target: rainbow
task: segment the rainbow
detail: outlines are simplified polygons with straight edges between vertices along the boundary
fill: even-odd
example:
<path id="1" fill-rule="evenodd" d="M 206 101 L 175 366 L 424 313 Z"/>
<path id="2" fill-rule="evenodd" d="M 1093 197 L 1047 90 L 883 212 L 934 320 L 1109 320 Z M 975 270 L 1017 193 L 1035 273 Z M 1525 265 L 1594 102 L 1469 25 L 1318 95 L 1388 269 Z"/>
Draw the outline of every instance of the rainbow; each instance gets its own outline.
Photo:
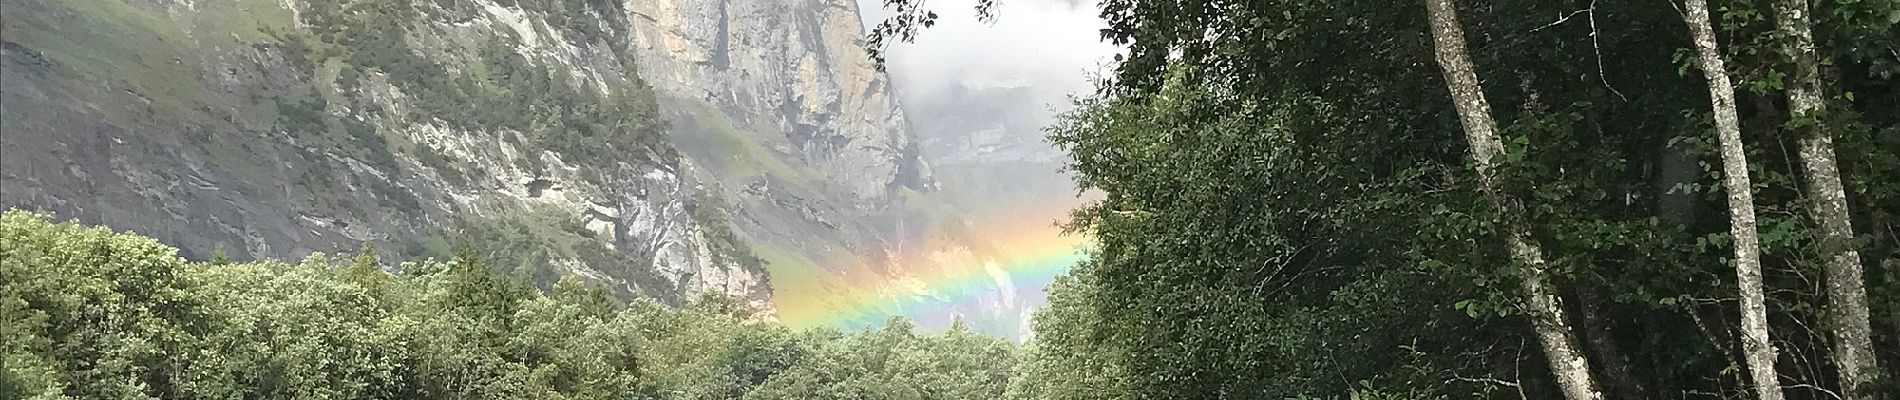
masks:
<path id="1" fill-rule="evenodd" d="M 973 220 L 962 232 L 931 239 L 922 245 L 884 256 L 886 268 L 858 265 L 830 269 L 832 274 L 773 270 L 775 304 L 781 321 L 795 328 L 828 327 L 847 331 L 878 326 L 893 316 L 904 316 L 926 327 L 940 327 L 974 310 L 1026 310 L 1040 305 L 1047 285 L 1082 259 L 1086 238 L 1078 234 L 1065 234 L 1056 224 L 1079 200 L 1013 210 Z M 768 264 L 810 262 L 780 254 L 767 254 Z M 1019 317 L 1002 325 L 1022 324 Z"/>

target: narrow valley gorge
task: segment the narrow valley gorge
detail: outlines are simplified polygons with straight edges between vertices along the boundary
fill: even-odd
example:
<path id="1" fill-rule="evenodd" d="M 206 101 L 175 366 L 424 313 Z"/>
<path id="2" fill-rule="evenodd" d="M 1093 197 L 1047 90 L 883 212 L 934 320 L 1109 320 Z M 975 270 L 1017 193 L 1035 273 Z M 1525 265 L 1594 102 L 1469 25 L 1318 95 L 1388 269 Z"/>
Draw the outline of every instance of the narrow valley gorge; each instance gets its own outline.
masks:
<path id="1" fill-rule="evenodd" d="M 932 173 L 890 80 L 863 53 L 858 4 L 851 0 L 453 1 L 94 1 L 22 0 L 9 3 L 0 55 L 5 141 L 0 203 L 144 234 L 178 246 L 185 258 L 300 258 L 312 252 L 348 254 L 367 241 L 380 253 L 406 257 L 447 257 L 463 244 L 494 256 L 498 268 L 548 286 L 565 273 L 603 282 L 623 298 L 648 297 L 676 304 L 708 292 L 740 296 L 769 315 L 800 325 L 869 326 L 912 305 L 950 302 L 918 282 L 980 270 L 986 245 L 965 228 L 968 203 L 951 200 Z M 1027 309 L 1002 302 L 1015 288 L 997 286 L 954 311 L 999 334 L 1022 331 Z"/>

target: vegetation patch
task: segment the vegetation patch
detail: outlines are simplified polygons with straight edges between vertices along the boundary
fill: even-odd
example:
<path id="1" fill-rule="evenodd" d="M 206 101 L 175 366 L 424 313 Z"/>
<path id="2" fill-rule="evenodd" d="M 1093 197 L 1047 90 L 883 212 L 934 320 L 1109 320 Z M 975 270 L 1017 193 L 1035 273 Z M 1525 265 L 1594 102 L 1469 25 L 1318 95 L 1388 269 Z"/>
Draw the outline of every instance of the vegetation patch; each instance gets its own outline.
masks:
<path id="1" fill-rule="evenodd" d="M 956 327 L 943 334 L 919 334 L 907 320 L 895 319 L 880 329 L 847 334 L 829 330 L 799 331 L 756 320 L 732 299 L 708 296 L 671 308 L 646 299 L 617 305 L 602 287 L 565 275 L 541 291 L 521 277 L 502 274 L 476 247 L 464 245 L 449 258 L 405 261 L 381 259 L 370 246 L 349 260 L 316 253 L 300 261 L 190 262 L 176 257 L 176 249 L 142 236 L 54 221 L 47 216 L 8 210 L 0 220 L 0 317 L 1 399 L 128 398 L 604 399 L 963 399 L 1000 397 L 1014 362 L 1015 345 Z"/>

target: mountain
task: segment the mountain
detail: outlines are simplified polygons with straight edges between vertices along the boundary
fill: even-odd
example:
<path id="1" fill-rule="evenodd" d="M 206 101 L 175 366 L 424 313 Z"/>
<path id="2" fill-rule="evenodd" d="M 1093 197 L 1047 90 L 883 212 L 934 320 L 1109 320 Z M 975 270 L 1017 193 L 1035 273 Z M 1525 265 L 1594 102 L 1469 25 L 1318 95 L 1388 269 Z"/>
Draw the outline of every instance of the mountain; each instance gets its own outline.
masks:
<path id="1" fill-rule="evenodd" d="M 852 0 L 781 1 L 769 0 L 667 0 L 628 3 L 636 56 L 643 78 L 655 88 L 680 150 L 733 214 L 732 227 L 751 244 L 771 271 L 780 309 L 797 326 L 832 322 L 864 306 L 909 266 L 891 261 L 890 253 L 918 239 L 926 226 L 910 217 L 914 195 L 931 187 L 928 169 L 920 160 L 903 111 L 892 96 L 889 81 L 863 53 L 857 5 Z"/>
<path id="2" fill-rule="evenodd" d="M 862 54 L 860 12 L 853 0 L 656 0 L 652 1 L 378 0 L 97 1 L 22 0 L 10 2 L 0 28 L 0 206 L 39 209 L 176 243 L 187 258 L 300 258 L 312 252 L 352 252 L 365 242 L 395 257 L 446 257 L 464 246 L 492 257 L 499 268 L 547 287 L 564 273 L 604 282 L 622 297 L 645 296 L 678 305 L 708 292 L 738 296 L 796 326 L 868 327 L 889 315 L 909 315 L 935 327 L 962 316 L 991 331 L 1016 333 L 1023 313 L 990 245 L 966 214 L 969 208 L 935 181 L 889 79 Z"/>

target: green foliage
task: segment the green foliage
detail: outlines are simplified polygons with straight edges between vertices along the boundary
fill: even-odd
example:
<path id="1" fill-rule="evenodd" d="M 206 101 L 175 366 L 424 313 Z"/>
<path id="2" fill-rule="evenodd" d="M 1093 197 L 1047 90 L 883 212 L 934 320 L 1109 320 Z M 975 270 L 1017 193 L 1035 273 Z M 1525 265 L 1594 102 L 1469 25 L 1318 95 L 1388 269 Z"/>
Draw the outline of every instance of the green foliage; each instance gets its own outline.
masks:
<path id="1" fill-rule="evenodd" d="M 9 381 L 24 383 L 21 393 L 58 393 L 79 398 L 124 398 L 142 396 L 190 397 L 212 389 L 191 378 L 199 369 L 199 361 L 216 355 L 198 350 L 201 338 L 214 331 L 200 322 L 211 318 L 211 304 L 191 290 L 195 283 L 176 250 L 144 237 L 115 234 L 104 228 L 82 227 L 73 223 L 53 224 L 44 216 L 10 211 L 0 217 L 0 289 L 8 316 L 4 321 L 9 359 Z M 16 361 L 23 373 L 12 373 Z"/>
<path id="2" fill-rule="evenodd" d="M 1197 69 L 1168 70 L 1174 79 L 1152 96 L 1086 100 L 1050 132 L 1053 140 L 1070 151 L 1082 185 L 1109 193 L 1105 200 L 1076 211 L 1076 226 L 1094 233 L 1098 245 L 1088 261 L 1052 288 L 1051 307 L 1037 316 L 1037 342 L 1032 356 L 1012 392 L 1022 398 L 1287 398 L 1335 386 L 1339 380 L 1431 380 L 1435 371 L 1413 371 L 1419 364 L 1455 364 L 1459 360 L 1399 358 L 1401 345 L 1433 351 L 1459 345 L 1465 340 L 1496 341 L 1507 336 L 1484 330 L 1489 322 L 1465 318 L 1451 309 L 1456 281 L 1420 268 L 1413 246 L 1429 212 L 1414 205 L 1433 198 L 1425 172 L 1449 170 L 1415 132 L 1353 128 L 1386 124 L 1333 114 L 1340 106 L 1313 95 L 1254 101 L 1218 87 L 1186 85 Z M 1433 326 L 1429 332 L 1386 328 L 1416 325 Z M 1391 298 L 1383 293 L 1404 289 L 1409 295 Z M 1440 190 L 1445 197 L 1471 194 Z M 1365 154 L 1400 154 L 1375 159 Z"/>
<path id="3" fill-rule="evenodd" d="M 322 258 L 313 257 L 295 265 L 269 261 L 221 266 L 196 266 L 193 271 L 199 285 L 189 290 L 208 299 L 213 308 L 207 319 L 185 321 L 217 327 L 215 331 L 202 337 L 201 351 L 217 357 L 216 369 L 202 372 L 198 382 L 217 393 L 228 395 L 244 394 L 272 398 L 365 398 L 393 396 L 402 383 L 398 371 L 407 350 L 401 347 L 402 339 L 384 325 L 398 323 L 403 317 L 391 314 L 366 288 L 336 278 L 336 268 Z"/>
<path id="4" fill-rule="evenodd" d="M 723 198 L 713 191 L 701 191 L 688 206 L 691 217 L 708 240 L 715 263 L 721 265 L 737 265 L 754 270 L 763 270 L 763 261 L 752 253 L 750 249 L 731 227 L 732 223 L 726 212 L 727 206 Z"/>
<path id="5" fill-rule="evenodd" d="M 0 318 L 0 397 L 12 399 L 123 398 L 610 399 L 998 398 L 1010 370 L 1013 345 L 959 328 L 940 335 L 915 334 L 909 322 L 897 318 L 882 329 L 845 335 L 830 331 L 795 332 L 776 324 L 757 321 L 741 301 L 713 295 L 676 309 L 645 299 L 617 308 L 602 286 L 564 275 L 545 296 L 519 279 L 498 274 L 478 251 L 464 245 L 453 259 L 403 262 L 400 275 L 385 274 L 370 243 L 346 265 L 318 253 L 296 263 L 272 261 L 218 265 L 189 263 L 153 239 L 51 220 L 47 215 L 10 211 L 0 216 Z"/>
<path id="6" fill-rule="evenodd" d="M 370 242 L 366 241 L 362 245 L 360 252 L 341 273 L 340 279 L 363 288 L 373 297 L 381 301 L 388 301 L 392 291 L 393 279 L 382 267 L 373 246 Z"/>
<path id="7" fill-rule="evenodd" d="M 229 257 L 222 244 L 221 243 L 215 246 L 209 261 L 212 265 L 224 265 L 229 264 L 233 261 Z"/>
<path id="8" fill-rule="evenodd" d="M 1135 399 L 1133 382 L 1126 367 L 1128 359 L 1133 355 L 1123 336 L 1106 334 L 1117 327 L 1093 305 L 1099 303 L 1098 291 L 1092 289 L 1094 275 L 1089 272 L 1096 263 L 1084 262 L 1051 284 L 1048 305 L 1035 313 L 1033 319 L 1036 335 L 1025 347 L 1007 392 L 1009 399 L 1080 400 L 1085 399 L 1120 400 Z"/>
<path id="9" fill-rule="evenodd" d="M 918 336 L 909 322 L 894 317 L 881 328 L 825 342 L 810 351 L 815 361 L 797 364 L 765 381 L 759 389 L 746 395 L 746 399 L 965 399 L 999 398 L 1006 387 L 1015 355 L 1013 347 L 1004 340 L 974 333 L 959 321 L 941 336 Z"/>
<path id="10" fill-rule="evenodd" d="M 1052 140 L 1067 151 L 1080 188 L 1104 192 L 1104 200 L 1076 211 L 1072 228 L 1094 235 L 1090 259 L 1056 284 L 1010 393 L 1014 398 L 1384 398 L 1379 389 L 1405 398 L 1557 395 L 1520 310 L 1518 287 L 1492 208 L 1476 194 L 1460 127 L 1432 54 L 1422 6 L 1372 1 L 1187 2 L 1109 0 L 1101 2 L 1104 40 L 1128 47 L 1112 75 L 1049 131 Z M 1463 23 L 1505 144 L 1501 186 L 1523 205 L 1590 360 L 1611 394 L 1633 398 L 1715 393 L 1720 398 L 1746 393 L 1733 371 L 1734 275 L 1723 256 L 1730 244 L 1709 126 L 1707 91 L 1687 56 L 1681 16 L 1667 8 L 1570 1 L 1467 4 Z M 1725 43 L 1741 92 L 1770 296 L 1772 334 L 1786 355 L 1782 374 L 1821 388 L 1832 384 L 1821 320 L 1817 243 L 1809 232 L 1780 83 L 1782 67 L 1765 2 L 1722 3 Z M 1892 54 L 1872 54 L 1891 48 L 1894 2 L 1816 2 L 1816 38 L 1831 66 L 1832 114 L 1794 124 L 1823 123 L 1835 130 L 1857 229 L 1869 286 L 1875 299 L 1891 298 L 1896 282 L 1873 270 L 1894 252 L 1896 154 Z M 917 2 L 899 1 L 896 26 L 928 19 Z M 1875 305 L 1876 321 L 1893 321 L 1891 305 Z M 1881 361 L 1894 366 L 1900 354 L 1885 347 Z M 1895 323 L 1875 334 L 1891 342 Z M 908 31 L 880 32 L 903 40 Z"/>
<path id="11" fill-rule="evenodd" d="M 488 218 L 471 217 L 460 220 L 454 235 L 425 237 L 408 242 L 407 247 L 412 253 L 439 258 L 457 257 L 463 251 L 474 251 L 478 257 L 487 260 L 488 267 L 501 273 L 523 276 L 525 281 L 535 287 L 550 288 L 560 279 L 560 272 L 572 268 L 565 262 L 578 262 L 590 269 L 624 281 L 634 283 L 634 287 L 611 288 L 613 294 L 623 297 L 643 296 L 669 304 L 681 304 L 684 299 L 678 294 L 679 288 L 650 265 L 648 260 L 637 255 L 611 249 L 594 237 L 595 233 L 575 221 L 571 213 L 551 208 L 532 208 L 513 216 Z"/>

